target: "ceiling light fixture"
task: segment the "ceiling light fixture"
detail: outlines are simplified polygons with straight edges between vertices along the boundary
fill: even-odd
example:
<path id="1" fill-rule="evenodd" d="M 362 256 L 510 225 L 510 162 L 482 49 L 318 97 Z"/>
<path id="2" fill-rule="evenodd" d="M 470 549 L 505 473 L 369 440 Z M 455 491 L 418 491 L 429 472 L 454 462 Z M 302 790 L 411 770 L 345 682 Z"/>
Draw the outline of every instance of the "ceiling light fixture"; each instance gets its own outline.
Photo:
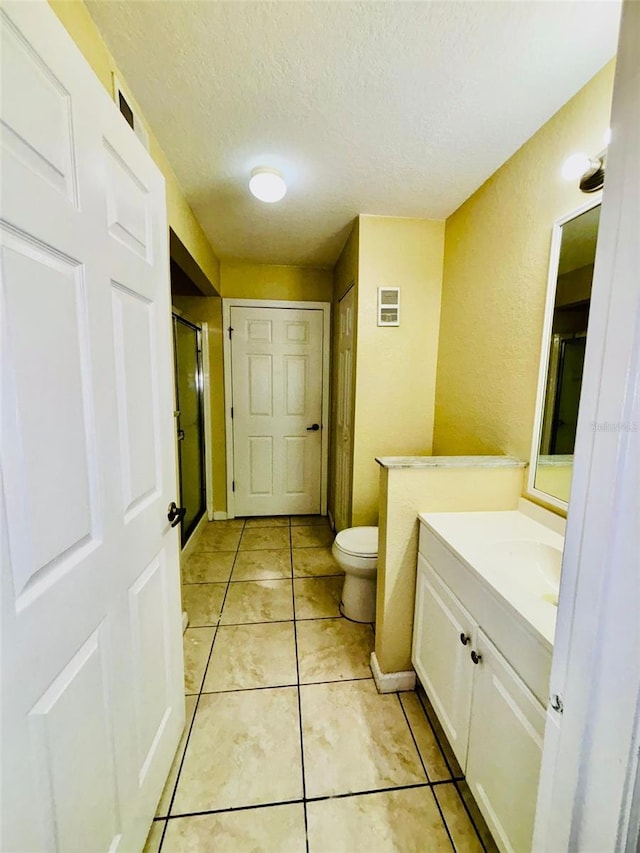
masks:
<path id="1" fill-rule="evenodd" d="M 264 202 L 271 203 L 280 201 L 285 195 L 287 191 L 287 186 L 281 173 L 276 169 L 265 167 L 257 167 L 252 170 L 249 185 L 250 191 L 255 197 Z"/>
<path id="2" fill-rule="evenodd" d="M 564 179 L 572 181 L 580 178 L 579 187 L 582 192 L 589 193 L 595 192 L 601 189 L 604 183 L 607 150 L 606 148 L 595 157 L 591 158 L 582 152 L 571 155 L 564 161 L 561 172 Z"/>

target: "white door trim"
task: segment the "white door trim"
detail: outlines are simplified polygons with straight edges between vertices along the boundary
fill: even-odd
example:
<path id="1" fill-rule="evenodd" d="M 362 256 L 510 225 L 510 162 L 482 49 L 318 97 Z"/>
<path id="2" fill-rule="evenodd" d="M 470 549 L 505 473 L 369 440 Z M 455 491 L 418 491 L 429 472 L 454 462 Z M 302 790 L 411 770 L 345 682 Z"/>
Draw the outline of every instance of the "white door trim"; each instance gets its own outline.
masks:
<path id="1" fill-rule="evenodd" d="M 612 106 L 612 141 L 609 151 L 596 256 L 586 356 L 576 439 L 574 471 L 569 505 L 550 691 L 562 699 L 563 713 L 548 709 L 533 847 L 535 853 L 574 851 L 636 851 L 640 824 L 640 681 L 638 595 L 640 432 L 640 300 L 638 288 L 638 229 L 640 225 L 640 128 L 636 119 L 640 105 L 638 42 L 640 38 L 640 3 L 624 2 Z"/>
<path id="2" fill-rule="evenodd" d="M 278 308 L 283 309 L 308 309 L 321 310 L 323 314 L 322 371 L 323 378 L 322 397 L 321 473 L 321 514 L 327 514 L 328 457 L 329 439 L 329 402 L 331 319 L 331 303 L 325 302 L 270 300 L 223 298 L 223 352 L 224 372 L 226 457 L 227 491 L 227 519 L 235 518 L 235 501 L 233 488 L 234 470 L 233 423 L 231 416 L 231 409 L 233 397 L 232 388 L 231 353 L 229 330 L 230 326 L 230 311 L 234 307 Z"/>

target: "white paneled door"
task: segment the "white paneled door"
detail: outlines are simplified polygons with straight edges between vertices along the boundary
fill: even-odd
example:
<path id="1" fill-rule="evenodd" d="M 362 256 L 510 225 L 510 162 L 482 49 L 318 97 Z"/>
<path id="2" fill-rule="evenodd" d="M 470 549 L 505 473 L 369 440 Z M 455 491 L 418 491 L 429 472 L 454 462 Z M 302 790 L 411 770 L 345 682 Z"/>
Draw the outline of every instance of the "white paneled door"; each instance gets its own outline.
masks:
<path id="1" fill-rule="evenodd" d="M 321 508 L 323 372 L 323 329 L 324 315 L 322 310 L 255 307 L 232 307 L 230 313 L 232 332 L 231 342 L 235 503 L 235 514 L 240 516 L 319 513 Z"/>
<path id="2" fill-rule="evenodd" d="M 2 185 L 0 231 L 2 370 L 1 614 L 2 624 L 2 851 L 90 851 L 141 850 L 184 722 L 177 531 L 169 529 L 166 506 L 176 493 L 166 216 L 163 178 L 105 92 L 46 2 L 4 2 L 0 8 Z"/>

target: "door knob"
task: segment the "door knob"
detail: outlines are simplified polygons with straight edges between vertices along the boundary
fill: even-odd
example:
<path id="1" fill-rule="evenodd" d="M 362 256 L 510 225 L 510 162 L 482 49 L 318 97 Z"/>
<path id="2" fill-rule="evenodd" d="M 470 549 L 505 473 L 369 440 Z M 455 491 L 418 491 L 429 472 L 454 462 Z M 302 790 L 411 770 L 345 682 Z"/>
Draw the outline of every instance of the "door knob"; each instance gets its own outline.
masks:
<path id="1" fill-rule="evenodd" d="M 167 518 L 170 523 L 171 527 L 176 527 L 182 520 L 186 514 L 186 508 L 181 507 L 177 507 L 176 502 L 171 502 L 168 508 Z"/>
<path id="2" fill-rule="evenodd" d="M 318 423 L 315 423 L 305 429 L 307 429 L 307 431 L 317 431 L 321 428 L 320 427 Z"/>
<path id="3" fill-rule="evenodd" d="M 470 636 L 466 635 L 463 631 L 460 635 L 460 641 L 465 647 L 470 641 Z"/>
<path id="4" fill-rule="evenodd" d="M 471 652 L 471 658 L 474 664 L 479 664 L 479 663 L 482 659 L 482 655 L 476 653 L 474 649 Z"/>

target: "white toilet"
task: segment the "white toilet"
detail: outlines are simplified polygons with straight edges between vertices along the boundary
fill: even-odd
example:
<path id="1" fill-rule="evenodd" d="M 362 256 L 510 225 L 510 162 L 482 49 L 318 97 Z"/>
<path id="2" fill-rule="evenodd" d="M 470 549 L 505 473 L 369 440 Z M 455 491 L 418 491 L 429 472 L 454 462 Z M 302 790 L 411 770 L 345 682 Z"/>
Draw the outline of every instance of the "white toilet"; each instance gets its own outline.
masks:
<path id="1" fill-rule="evenodd" d="M 332 547 L 333 556 L 345 572 L 345 579 L 342 594 L 341 612 L 347 618 L 356 622 L 371 623 L 375 621 L 376 598 L 376 581 L 378 550 L 378 527 L 361 526 L 342 530 L 337 534 Z"/>

